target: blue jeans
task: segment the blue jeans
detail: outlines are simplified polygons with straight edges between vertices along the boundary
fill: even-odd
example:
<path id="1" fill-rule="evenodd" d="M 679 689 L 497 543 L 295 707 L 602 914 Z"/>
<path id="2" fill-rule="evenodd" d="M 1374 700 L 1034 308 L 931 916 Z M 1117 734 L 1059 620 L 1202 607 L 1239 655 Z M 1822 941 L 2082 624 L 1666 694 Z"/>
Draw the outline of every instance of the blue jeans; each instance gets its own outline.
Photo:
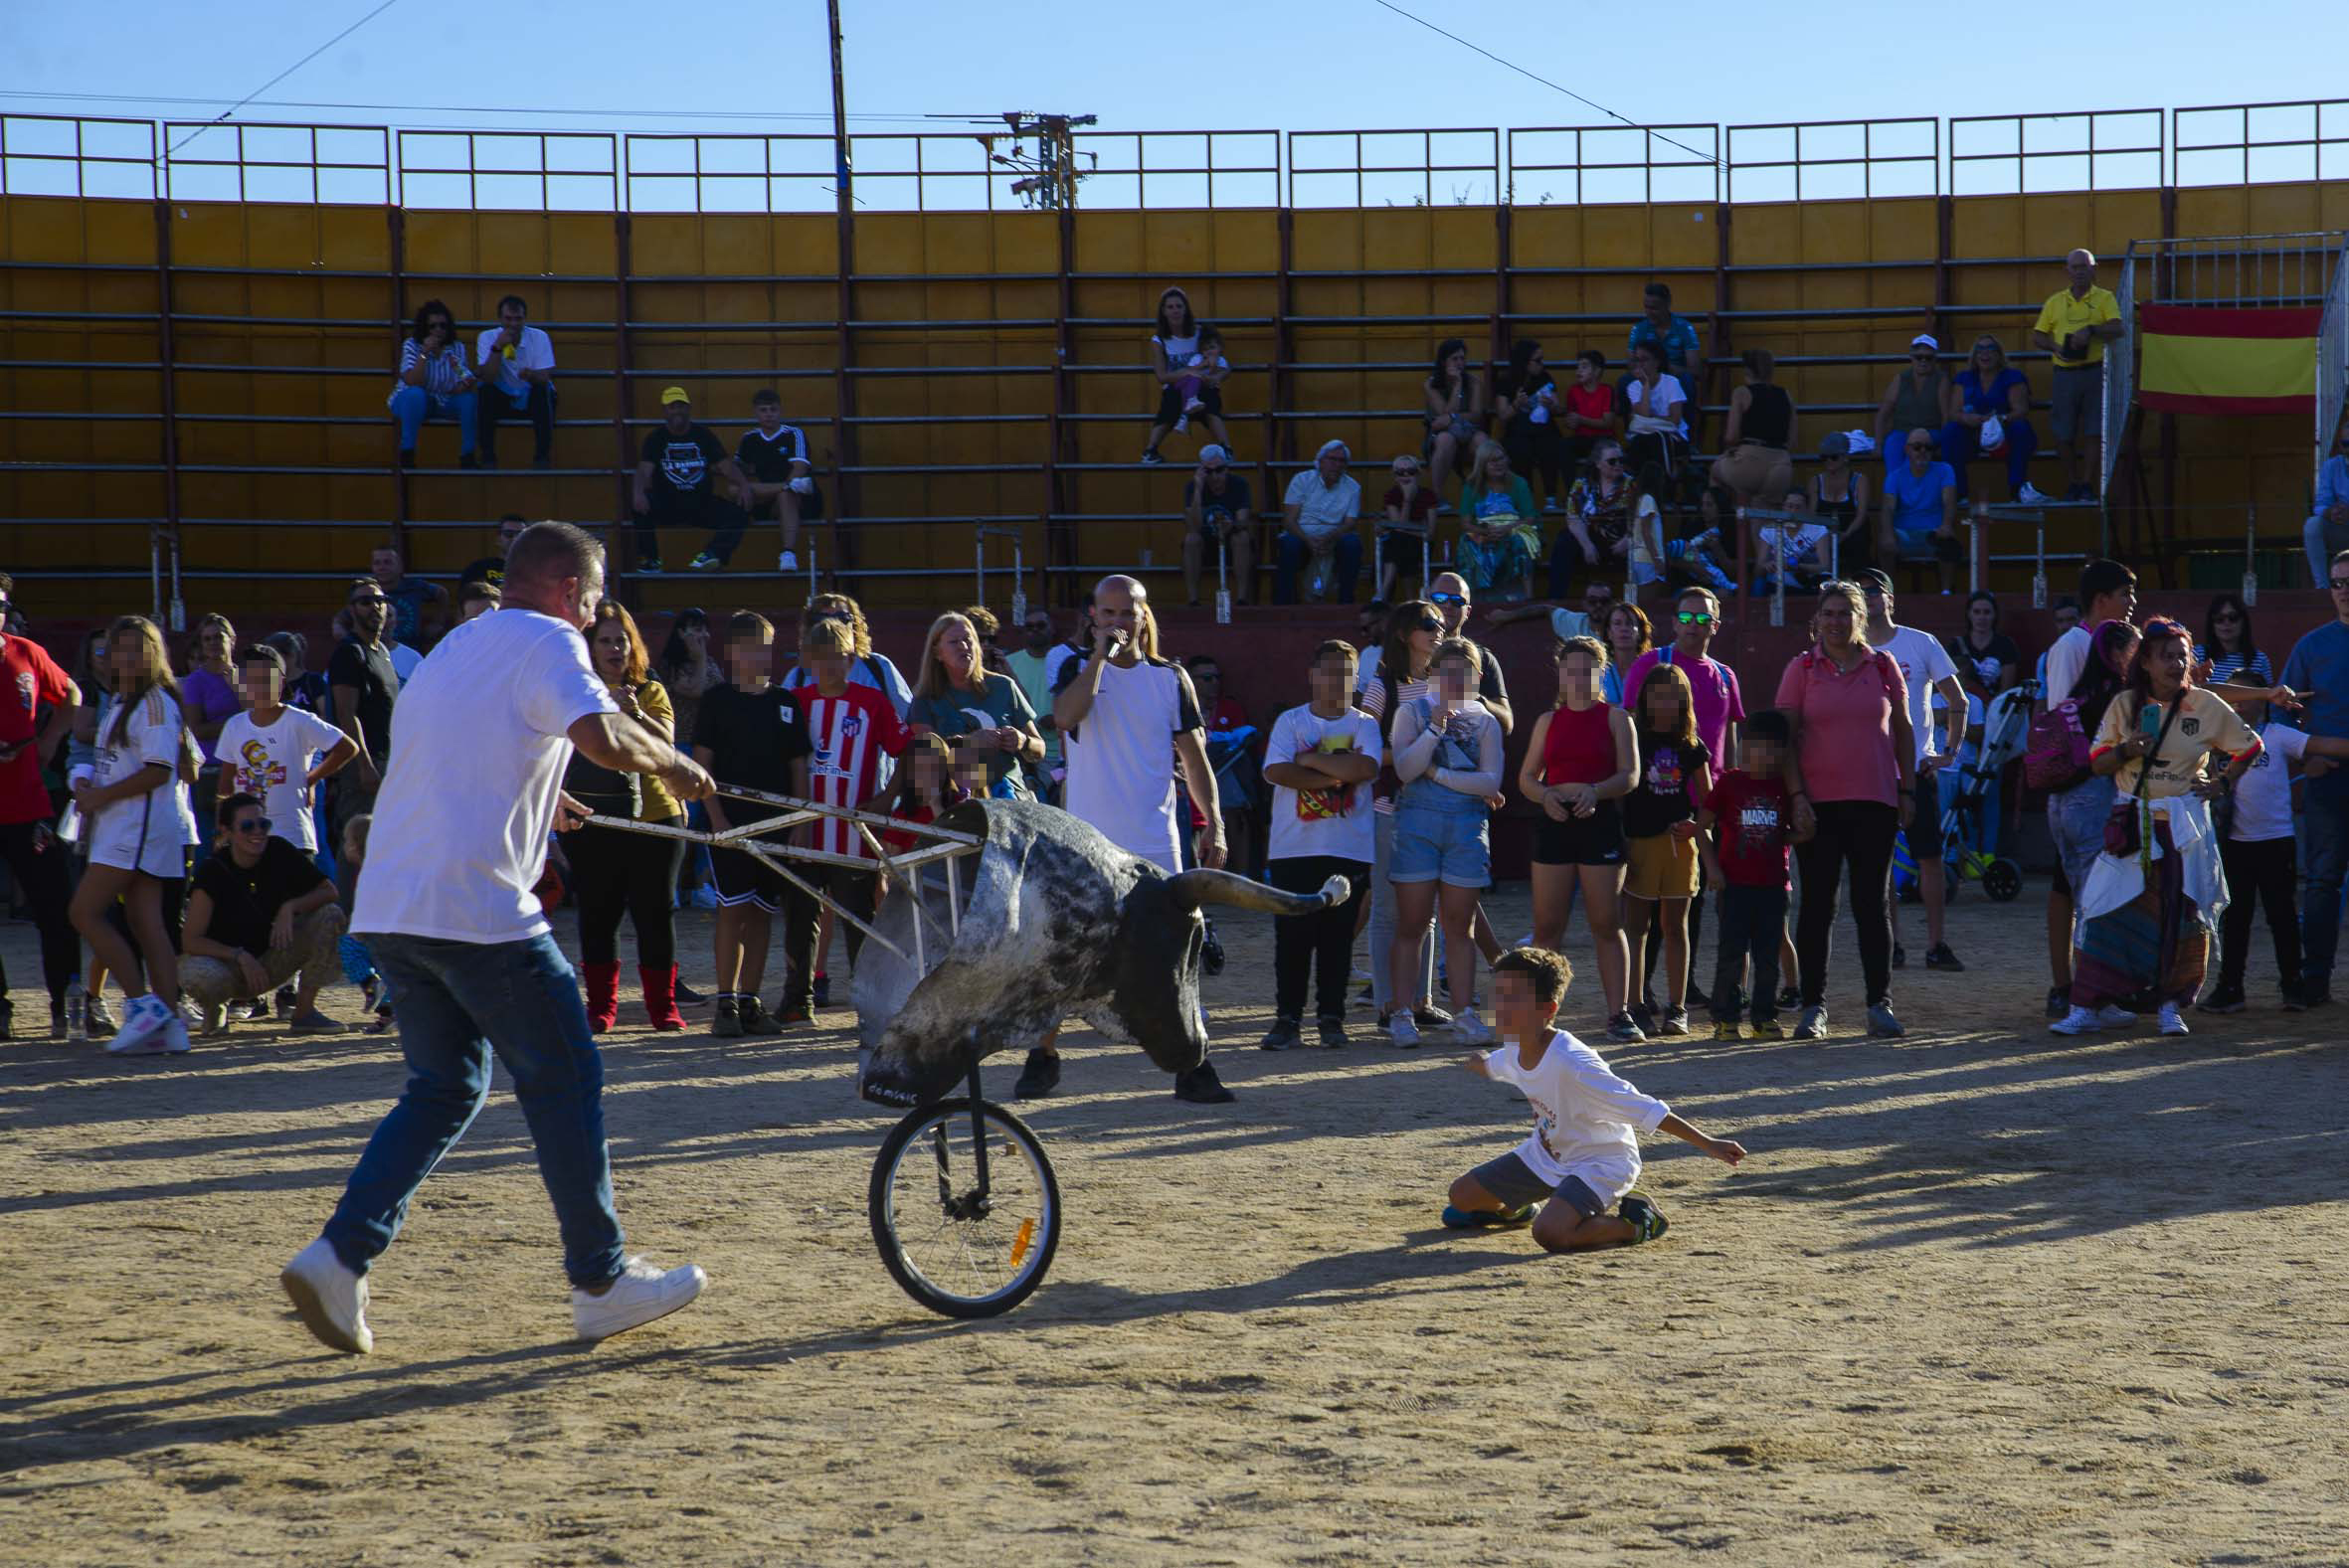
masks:
<path id="1" fill-rule="evenodd" d="M 2072 788 L 2047 796 L 2051 835 L 2063 870 L 2077 900 L 2103 845 L 2103 829 L 2116 798 L 2116 784 L 2112 777 L 2091 777 Z"/>
<path id="2" fill-rule="evenodd" d="M 416 450 L 421 427 L 429 420 L 439 418 L 452 419 L 457 424 L 460 436 L 460 454 L 470 456 L 475 451 L 477 392 L 469 392 L 448 396 L 434 395 L 417 386 L 402 386 L 395 391 L 390 400 L 391 412 L 400 425 L 400 451 L 410 454 Z"/>
<path id="3" fill-rule="evenodd" d="M 2327 587 L 2331 558 L 2344 548 L 2349 548 L 2349 525 L 2331 525 L 2321 511 L 2310 515 L 2303 526 L 2304 551 L 2310 566 L 2312 585 L 2321 591 Z"/>
<path id="4" fill-rule="evenodd" d="M 372 1135 L 323 1234 L 345 1266 L 363 1273 L 396 1237 L 415 1191 L 464 1132 L 488 1096 L 491 1050 L 507 1069 L 535 1145 L 539 1169 L 557 1214 L 568 1277 L 574 1286 L 594 1286 L 616 1277 L 623 1266 L 623 1235 L 614 1205 L 601 1100 L 603 1070 L 575 974 L 550 935 L 504 944 L 477 944 L 378 933 L 368 938 L 378 967 L 399 992 L 398 1027 L 410 1077 L 400 1099 Z"/>
<path id="5" fill-rule="evenodd" d="M 1298 603 L 1298 574 L 1311 563 L 1313 552 L 1295 533 L 1284 530 L 1277 537 L 1274 604 L 1293 605 Z M 1339 536 L 1333 544 L 1334 567 L 1331 597 L 1340 603 L 1354 603 L 1362 554 L 1362 543 L 1358 534 L 1349 531 Z"/>
<path id="6" fill-rule="evenodd" d="M 2311 789 L 2305 796 L 2302 817 L 2306 849 L 2302 895 L 2303 980 L 2306 993 L 2317 996 L 2328 991 L 2337 951 L 2342 914 L 2342 889 L 2345 876 L 2349 876 L 2349 801 L 2319 795 Z"/>
<path id="7" fill-rule="evenodd" d="M 2037 432 L 2028 420 L 2008 417 L 2003 422 L 2005 444 L 2001 454 L 2005 463 L 2010 500 L 2017 498 L 2028 475 L 2028 466 L 2037 449 Z M 1979 427 L 1952 421 L 1942 426 L 1939 438 L 1941 460 L 1951 463 L 1954 471 L 1959 502 L 1968 500 L 1968 465 L 1979 456 Z"/>

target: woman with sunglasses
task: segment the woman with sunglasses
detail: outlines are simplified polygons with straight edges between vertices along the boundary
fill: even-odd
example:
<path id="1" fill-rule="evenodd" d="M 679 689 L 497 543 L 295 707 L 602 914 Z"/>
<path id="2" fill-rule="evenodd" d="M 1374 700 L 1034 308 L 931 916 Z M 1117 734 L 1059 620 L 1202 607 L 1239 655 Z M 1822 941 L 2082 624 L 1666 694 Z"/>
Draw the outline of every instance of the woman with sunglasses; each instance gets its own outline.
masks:
<path id="1" fill-rule="evenodd" d="M 1939 432 L 1950 416 L 1952 401 L 1951 379 L 1939 366 L 1937 340 L 1928 334 L 1914 335 L 1908 349 L 1908 364 L 1889 381 L 1875 415 L 1873 434 L 1878 451 L 1883 454 L 1888 469 L 1897 468 L 1903 458 L 1906 439 L 1921 431 L 1937 449 Z"/>
<path id="2" fill-rule="evenodd" d="M 1392 483 L 1382 499 L 1382 519 L 1376 536 L 1381 570 L 1374 600 L 1391 604 L 1402 564 L 1413 564 L 1422 568 L 1421 587 L 1425 588 L 1433 528 L 1439 503 L 1435 489 L 1424 483 L 1420 458 L 1407 453 L 1396 456 L 1391 466 Z"/>
<path id="3" fill-rule="evenodd" d="M 429 299 L 419 308 L 410 334 L 403 344 L 397 382 L 386 403 L 400 427 L 398 461 L 403 467 L 416 465 L 418 435 L 426 421 L 440 417 L 454 420 L 460 433 L 460 467 L 475 468 L 477 382 L 470 373 L 449 309 L 440 299 Z"/>
<path id="4" fill-rule="evenodd" d="M 1823 522 L 1834 542 L 1825 562 L 1828 572 L 1854 576 L 1874 563 L 1870 479 L 1851 460 L 1851 438 L 1844 432 L 1831 432 L 1821 439 L 1817 449 L 1821 464 L 1808 483 L 1810 511 Z"/>
<path id="5" fill-rule="evenodd" d="M 2249 671 L 2259 688 L 2275 685 L 2268 654 L 2257 648 L 2249 609 L 2238 594 L 2224 591 L 2213 598 L 2206 612 L 2206 640 L 2194 651 L 2198 667 L 2195 677 L 2197 684 L 2212 689 L 2227 682 L 2240 671 Z"/>
<path id="6" fill-rule="evenodd" d="M 1621 571 L 1630 553 L 1631 510 L 1638 493 L 1630 478 L 1623 444 L 1610 437 L 1597 440 L 1592 449 L 1592 473 L 1576 480 L 1567 497 L 1565 522 L 1554 539 L 1548 565 L 1549 599 L 1562 604 L 1571 599 L 1571 585 L 1578 571 L 1593 580 L 1613 577 Z"/>
<path id="7" fill-rule="evenodd" d="M 1949 393 L 1950 412 L 1940 434 L 1940 453 L 1954 467 L 1960 504 L 1968 500 L 1968 465 L 1977 457 L 2004 457 L 2010 498 L 2020 503 L 2035 504 L 2050 501 L 2027 481 L 2028 466 L 2039 445 L 2036 431 L 2030 422 L 2031 390 L 2024 373 L 2010 365 L 1997 337 L 1985 334 L 1974 343 L 1967 367 L 1956 375 Z"/>

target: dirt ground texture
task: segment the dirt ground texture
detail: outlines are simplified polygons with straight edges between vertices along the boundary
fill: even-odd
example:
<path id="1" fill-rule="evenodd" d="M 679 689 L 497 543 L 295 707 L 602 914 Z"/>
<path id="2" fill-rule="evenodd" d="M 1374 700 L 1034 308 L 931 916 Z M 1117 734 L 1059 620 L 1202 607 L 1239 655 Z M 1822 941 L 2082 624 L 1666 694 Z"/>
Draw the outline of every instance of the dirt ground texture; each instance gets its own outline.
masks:
<path id="1" fill-rule="evenodd" d="M 650 1034 L 631 989 L 607 1058 L 616 1185 L 633 1248 L 708 1268 L 712 1286 L 689 1311 L 594 1348 L 573 1344 L 551 1214 L 502 1084 L 373 1274 L 376 1355 L 324 1353 L 286 1308 L 275 1272 L 315 1232 L 403 1074 L 390 1038 L 293 1039 L 257 1024 L 185 1057 L 121 1060 L 44 1040 L 0 1048 L 0 1562 L 352 1564 L 1654 1561 L 1661 1552 L 1773 1562 L 2338 1563 L 2349 1560 L 2349 1147 L 2341 1010 L 2283 1015 L 2257 948 L 2251 1013 L 2195 1020 L 2195 1034 L 2062 1041 L 2045 1033 L 2042 883 L 2013 905 L 1959 900 L 1949 930 L 1969 971 L 1897 976 L 1907 1041 L 1867 1040 L 1847 924 L 1829 996 L 1838 1026 L 1821 1044 L 1661 1041 L 1609 1053 L 1627 1077 L 1753 1153 L 1734 1173 L 1670 1139 L 1652 1143 L 1646 1180 L 1673 1222 L 1658 1244 L 1592 1256 L 1544 1257 L 1524 1233 L 1455 1235 L 1436 1223 L 1447 1181 L 1525 1135 L 1525 1102 L 1457 1069 L 1458 1047 L 1394 1051 L 1357 1011 L 1350 1050 L 1255 1051 L 1269 1017 L 1269 922 L 1224 919 L 1231 968 L 1206 984 L 1231 1108 L 1184 1106 L 1138 1051 L 1073 1034 L 1063 1096 L 1026 1110 L 1058 1165 L 1068 1221 L 1051 1277 L 1020 1310 L 975 1324 L 925 1314 L 882 1272 L 865 1220 L 866 1179 L 890 1115 L 855 1099 L 849 1013 L 782 1042 Z M 688 977 L 707 987 L 707 917 L 685 916 Z M 0 932 L 14 973 L 38 974 L 29 928 Z M 1596 1036 L 1596 985 L 1577 981 L 1565 1021 Z M 1505 935 L 1527 926 L 1521 885 L 1488 905 Z"/>

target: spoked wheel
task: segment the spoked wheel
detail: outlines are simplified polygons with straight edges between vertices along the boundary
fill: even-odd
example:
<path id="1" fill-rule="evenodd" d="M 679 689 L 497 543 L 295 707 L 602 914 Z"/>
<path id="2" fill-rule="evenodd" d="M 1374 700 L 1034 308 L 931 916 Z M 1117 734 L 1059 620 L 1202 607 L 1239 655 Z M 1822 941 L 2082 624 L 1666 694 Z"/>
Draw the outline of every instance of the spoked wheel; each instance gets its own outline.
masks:
<path id="1" fill-rule="evenodd" d="M 1056 1251 L 1062 1218 L 1055 1172 L 1036 1135 L 1015 1116 L 989 1101 L 976 1102 L 958 1098 L 918 1110 L 902 1119 L 886 1137 L 875 1160 L 868 1197 L 869 1221 L 884 1264 L 900 1286 L 923 1307 L 942 1314 L 966 1318 L 997 1315 L 1024 1301 L 1041 1282 Z"/>
<path id="2" fill-rule="evenodd" d="M 1981 879 L 1984 890 L 1992 900 L 2003 903 L 2016 899 L 2022 891 L 2023 879 L 2019 865 L 2012 859 L 2001 857 L 1996 859 L 1984 870 Z"/>

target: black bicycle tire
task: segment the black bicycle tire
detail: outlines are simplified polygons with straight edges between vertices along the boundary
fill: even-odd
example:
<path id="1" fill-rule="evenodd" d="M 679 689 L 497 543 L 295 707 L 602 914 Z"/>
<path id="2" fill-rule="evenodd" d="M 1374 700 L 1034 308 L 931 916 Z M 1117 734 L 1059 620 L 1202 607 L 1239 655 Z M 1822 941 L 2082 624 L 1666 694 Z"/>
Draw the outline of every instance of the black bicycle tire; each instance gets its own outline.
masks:
<path id="1" fill-rule="evenodd" d="M 1997 857 L 1985 871 L 1982 879 L 1985 892 L 1996 902 L 2009 902 L 2019 897 L 2022 889 L 2022 875 L 2020 866 L 2009 857 Z M 1999 891 L 2003 886 L 2007 891 Z"/>
<path id="2" fill-rule="evenodd" d="M 999 1315 L 1022 1304 L 1041 1283 L 1055 1258 L 1064 1218 L 1055 1169 L 1039 1136 L 1016 1116 L 994 1102 L 981 1101 L 981 1113 L 989 1124 L 999 1127 L 1024 1146 L 1040 1173 L 1047 1201 L 1048 1221 L 1036 1245 L 1034 1262 L 1006 1293 L 979 1300 L 950 1296 L 933 1288 L 907 1263 L 887 1221 L 889 1176 L 906 1144 L 940 1117 L 969 1116 L 972 1102 L 965 1096 L 909 1111 L 889 1132 L 876 1156 L 868 1186 L 868 1221 L 885 1269 L 905 1293 L 923 1307 L 942 1315 L 968 1319 Z"/>

